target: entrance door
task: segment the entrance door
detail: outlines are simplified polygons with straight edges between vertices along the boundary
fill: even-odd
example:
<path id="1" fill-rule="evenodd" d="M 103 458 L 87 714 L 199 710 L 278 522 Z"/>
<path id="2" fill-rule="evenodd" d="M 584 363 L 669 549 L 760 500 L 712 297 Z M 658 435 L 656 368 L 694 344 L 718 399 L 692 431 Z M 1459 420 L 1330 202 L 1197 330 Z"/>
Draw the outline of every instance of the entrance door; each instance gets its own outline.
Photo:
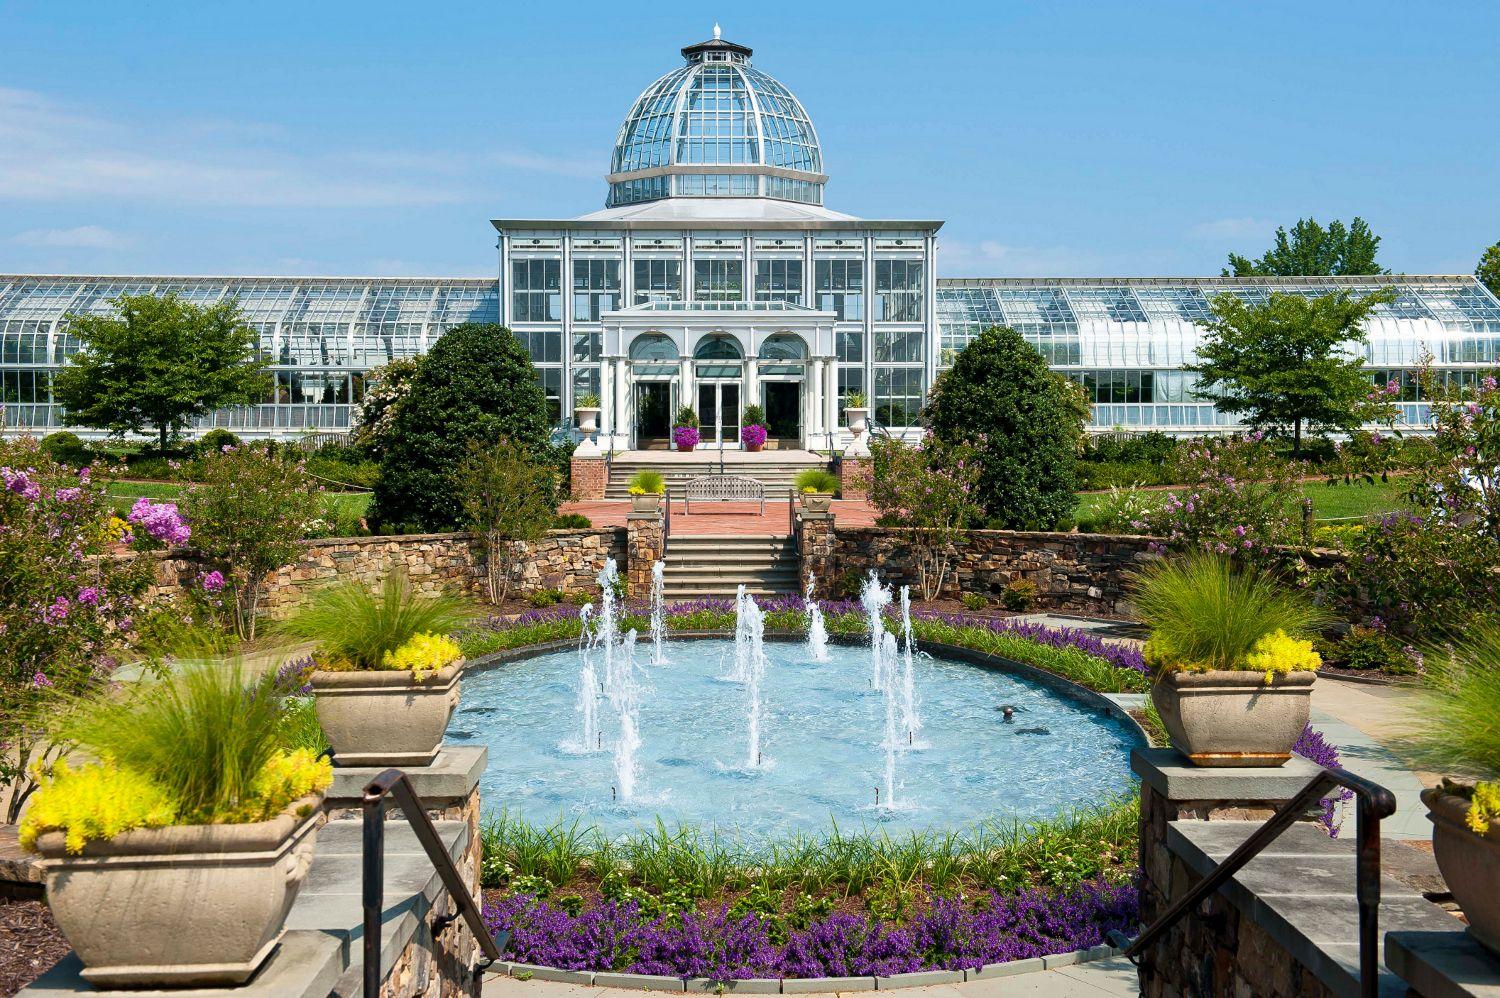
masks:
<path id="1" fill-rule="evenodd" d="M 636 382 L 636 423 L 637 445 L 643 448 L 648 447 L 653 442 L 667 440 L 670 432 L 670 385 L 665 382 Z"/>
<path id="2" fill-rule="evenodd" d="M 765 410 L 769 435 L 778 440 L 800 444 L 802 408 L 800 383 L 763 381 L 762 392 L 765 399 Z"/>
<path id="3" fill-rule="evenodd" d="M 716 445 L 720 447 L 739 444 L 740 420 L 740 386 L 738 381 L 722 381 L 708 382 L 700 381 L 698 385 L 698 402 L 697 411 L 700 423 L 700 439 L 703 446 Z"/>

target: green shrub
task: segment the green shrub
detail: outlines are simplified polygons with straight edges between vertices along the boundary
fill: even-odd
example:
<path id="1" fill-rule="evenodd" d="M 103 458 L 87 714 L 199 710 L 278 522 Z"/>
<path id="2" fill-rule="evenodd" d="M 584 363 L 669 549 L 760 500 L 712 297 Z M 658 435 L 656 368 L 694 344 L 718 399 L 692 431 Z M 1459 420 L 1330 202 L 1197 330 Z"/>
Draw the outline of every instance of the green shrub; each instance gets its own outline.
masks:
<path id="1" fill-rule="evenodd" d="M 1500 778 L 1500 623 L 1492 618 L 1468 629 L 1451 648 L 1434 649 L 1426 655 L 1422 713 L 1428 721 L 1416 729 L 1421 758 L 1437 771 L 1490 779 Z"/>
<path id="2" fill-rule="evenodd" d="M 537 381 L 528 350 L 510 331 L 498 325 L 467 323 L 454 328 L 441 337 L 419 365 L 406 396 L 397 404 L 383 453 L 370 516 L 374 523 L 416 524 L 428 530 L 455 529 L 464 519 L 462 498 L 453 478 L 471 443 L 488 444 L 504 437 L 537 456 L 544 454 L 550 439 L 545 395 Z"/>
<path id="3" fill-rule="evenodd" d="M 1078 387 L 1050 370 L 1040 354 L 1014 330 L 998 327 L 985 331 L 958 354 L 953 367 L 936 379 L 923 417 L 938 438 L 950 444 L 966 441 L 978 452 L 980 469 L 976 498 L 990 520 L 1015 529 L 1048 529 L 1070 514 L 1076 501 L 1078 447 L 1089 408 Z"/>
<path id="4" fill-rule="evenodd" d="M 241 439 L 227 429 L 215 428 L 210 430 L 197 440 L 194 445 L 196 451 L 200 453 L 220 451 L 225 447 L 238 447 L 241 443 Z"/>
<path id="5" fill-rule="evenodd" d="M 766 426 L 766 417 L 763 409 L 759 404 L 752 404 L 746 405 L 743 411 L 742 418 L 742 425 L 747 426 Z"/>
<path id="6" fill-rule="evenodd" d="M 553 523 L 553 529 L 587 529 L 593 527 L 592 523 L 588 517 L 577 513 L 566 513 L 557 515 Z"/>
<path id="7" fill-rule="evenodd" d="M 1325 613 L 1297 592 L 1282 585 L 1269 575 L 1250 570 L 1238 570 L 1228 559 L 1200 553 L 1154 563 L 1138 575 L 1131 595 L 1139 617 L 1152 631 L 1146 649 L 1147 662 L 1157 668 L 1232 669 L 1262 670 L 1248 661 L 1259 643 L 1280 633 L 1293 640 L 1315 633 L 1326 620 Z"/>
<path id="8" fill-rule="evenodd" d="M 318 478 L 325 487 L 335 491 L 345 485 L 357 489 L 374 489 L 379 477 L 379 463 L 369 460 L 349 461 L 315 452 L 305 463 L 307 472 Z"/>
<path id="9" fill-rule="evenodd" d="M 1171 477 L 1168 466 L 1144 462 L 1084 462 L 1079 463 L 1079 489 L 1097 491 L 1117 487 L 1133 487 L 1139 485 L 1151 485 L 1168 484 Z"/>
<path id="10" fill-rule="evenodd" d="M 569 592 L 566 596 L 567 600 L 571 605 L 582 606 L 593 602 L 593 598 L 592 594 L 585 590 L 576 590 Z"/>
<path id="11" fill-rule="evenodd" d="M 674 417 L 673 426 L 679 427 L 683 426 L 697 428 L 699 427 L 699 420 L 695 410 L 690 406 L 684 405 L 679 408 Z"/>
<path id="12" fill-rule="evenodd" d="M 838 492 L 840 484 L 838 476 L 824 469 L 818 468 L 809 468 L 800 472 L 795 476 L 794 483 L 796 491 L 800 493 L 812 493 L 832 495 Z"/>
<path id="13" fill-rule="evenodd" d="M 1002 605 L 1008 610 L 1015 612 L 1027 612 L 1034 606 L 1038 597 L 1038 588 L 1033 581 L 1026 579 L 1013 579 L 1006 584 L 1002 591 L 1001 597 Z"/>
<path id="14" fill-rule="evenodd" d="M 178 468 L 172 467 L 172 459 L 157 456 L 133 455 L 127 458 L 126 477 L 138 479 L 165 481 L 175 480 L 181 477 Z"/>
<path id="15" fill-rule="evenodd" d="M 664 478 L 659 472 L 648 469 L 641 469 L 634 473 L 629 480 L 628 487 L 631 494 L 663 495 L 665 488 Z"/>
<path id="16" fill-rule="evenodd" d="M 60 431 L 48 435 L 40 441 L 40 450 L 56 462 L 73 467 L 82 467 L 91 463 L 92 455 L 83 441 L 74 433 L 67 431 Z"/>
<path id="17" fill-rule="evenodd" d="M 414 590 L 403 572 L 389 572 L 379 589 L 373 589 L 354 579 L 315 590 L 274 628 L 277 633 L 314 644 L 320 668 L 384 669 L 386 653 L 397 651 L 418 635 L 450 635 L 476 615 L 468 599 L 446 594 L 425 597 Z"/>
<path id="18" fill-rule="evenodd" d="M 985 610 L 988 605 L 988 599 L 982 594 L 971 592 L 966 592 L 961 595 L 961 603 L 966 610 L 977 612 Z"/>
<path id="19" fill-rule="evenodd" d="M 1105 433 L 1086 436 L 1079 456 L 1086 463 L 1115 463 L 1160 466 L 1170 462 L 1181 442 L 1159 431 L 1150 431 L 1143 433 Z"/>
<path id="20" fill-rule="evenodd" d="M 1324 658 L 1328 664 L 1348 669 L 1372 670 L 1391 675 L 1408 675 L 1416 672 L 1416 661 L 1401 641 L 1382 628 L 1354 626 L 1339 640 L 1327 646 L 1328 650 Z"/>
<path id="21" fill-rule="evenodd" d="M 555 605 L 562 601 L 564 595 L 562 591 L 557 589 L 541 589 L 533 592 L 526 597 L 527 603 L 534 608 L 542 608 Z"/>
<path id="22" fill-rule="evenodd" d="M 857 599 L 859 595 L 864 582 L 865 576 L 856 569 L 851 568 L 843 571 L 838 577 L 834 585 L 835 594 L 845 599 Z"/>

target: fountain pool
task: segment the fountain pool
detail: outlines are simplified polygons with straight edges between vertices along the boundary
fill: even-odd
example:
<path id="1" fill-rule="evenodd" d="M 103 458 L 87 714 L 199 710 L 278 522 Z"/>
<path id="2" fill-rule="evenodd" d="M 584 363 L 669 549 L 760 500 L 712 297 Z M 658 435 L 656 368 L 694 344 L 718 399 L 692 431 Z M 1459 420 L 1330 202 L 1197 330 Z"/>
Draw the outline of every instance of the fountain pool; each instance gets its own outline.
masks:
<path id="1" fill-rule="evenodd" d="M 447 733 L 450 742 L 486 744 L 491 751 L 481 785 L 486 805 L 541 823 L 574 819 L 613 835 L 664 824 L 690 824 L 748 844 L 791 833 L 817 834 L 866 826 L 892 831 L 962 829 L 989 818 L 1040 818 L 1123 791 L 1129 786 L 1128 751 L 1138 738 L 1131 727 L 1035 683 L 969 663 L 916 655 L 910 681 L 923 716 L 915 734 L 899 733 L 893 766 L 895 805 L 890 803 L 889 693 L 872 684 L 870 645 L 828 645 L 828 661 L 813 661 L 804 641 L 765 640 L 754 716 L 748 679 L 734 682 L 736 644 L 732 639 L 673 640 L 665 665 L 653 665 L 644 653 L 635 666 L 633 787 L 621 794 L 615 748 L 621 730 L 602 688 L 594 717 L 595 746 L 587 751 L 580 733 L 580 651 L 555 652 L 470 670 L 464 677 L 462 699 Z M 1015 706 L 1015 721 L 1003 724 L 1001 705 Z"/>

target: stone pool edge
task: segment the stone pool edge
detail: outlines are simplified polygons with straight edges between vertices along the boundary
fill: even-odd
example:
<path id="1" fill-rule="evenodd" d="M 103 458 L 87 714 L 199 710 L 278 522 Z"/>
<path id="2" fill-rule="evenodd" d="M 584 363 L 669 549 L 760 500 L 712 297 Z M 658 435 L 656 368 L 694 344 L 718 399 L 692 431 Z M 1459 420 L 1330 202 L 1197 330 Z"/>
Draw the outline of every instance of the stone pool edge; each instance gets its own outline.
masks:
<path id="1" fill-rule="evenodd" d="M 927 970 L 887 976 L 745 979 L 720 982 L 705 978 L 682 978 L 638 974 L 557 969 L 516 962 L 498 962 L 486 970 L 487 976 L 566 983 L 578 986 L 678 993 L 813 994 L 858 991 L 879 991 L 962 983 L 1025 975 L 1116 957 L 1123 951 L 1102 943 L 1094 947 L 960 970 Z"/>

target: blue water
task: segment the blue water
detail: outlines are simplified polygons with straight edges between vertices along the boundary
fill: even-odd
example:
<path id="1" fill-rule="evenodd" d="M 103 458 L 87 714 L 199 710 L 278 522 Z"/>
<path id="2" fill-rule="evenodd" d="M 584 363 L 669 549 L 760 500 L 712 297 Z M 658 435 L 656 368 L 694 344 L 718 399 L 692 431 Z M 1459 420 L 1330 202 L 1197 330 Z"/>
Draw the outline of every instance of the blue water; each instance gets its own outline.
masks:
<path id="1" fill-rule="evenodd" d="M 884 702 L 872 687 L 868 647 L 831 646 L 829 662 L 811 663 L 801 643 L 767 641 L 762 766 L 747 768 L 747 694 L 744 685 L 724 680 L 734 662 L 732 640 L 671 641 L 666 665 L 651 666 L 646 646 L 637 659 L 642 683 L 637 797 L 630 802 L 612 801 L 614 720 L 607 700 L 599 701 L 603 751 L 578 751 L 578 653 L 558 652 L 471 671 L 463 679 L 462 699 L 447 732 L 451 742 L 487 744 L 490 761 L 480 783 L 487 809 L 506 809 L 536 822 L 576 819 L 615 835 L 654 825 L 658 816 L 670 827 L 688 823 L 749 844 L 788 833 L 878 828 L 890 831 L 962 829 L 989 818 L 1037 818 L 1114 795 L 1129 786 L 1128 752 L 1136 737 L 1125 724 L 1034 684 L 969 663 L 921 657 L 914 662 L 916 698 L 922 727 L 913 747 L 897 752 L 897 806 L 875 805 L 876 788 L 885 783 Z M 1014 723 L 1002 723 L 1003 704 L 1016 706 Z"/>

